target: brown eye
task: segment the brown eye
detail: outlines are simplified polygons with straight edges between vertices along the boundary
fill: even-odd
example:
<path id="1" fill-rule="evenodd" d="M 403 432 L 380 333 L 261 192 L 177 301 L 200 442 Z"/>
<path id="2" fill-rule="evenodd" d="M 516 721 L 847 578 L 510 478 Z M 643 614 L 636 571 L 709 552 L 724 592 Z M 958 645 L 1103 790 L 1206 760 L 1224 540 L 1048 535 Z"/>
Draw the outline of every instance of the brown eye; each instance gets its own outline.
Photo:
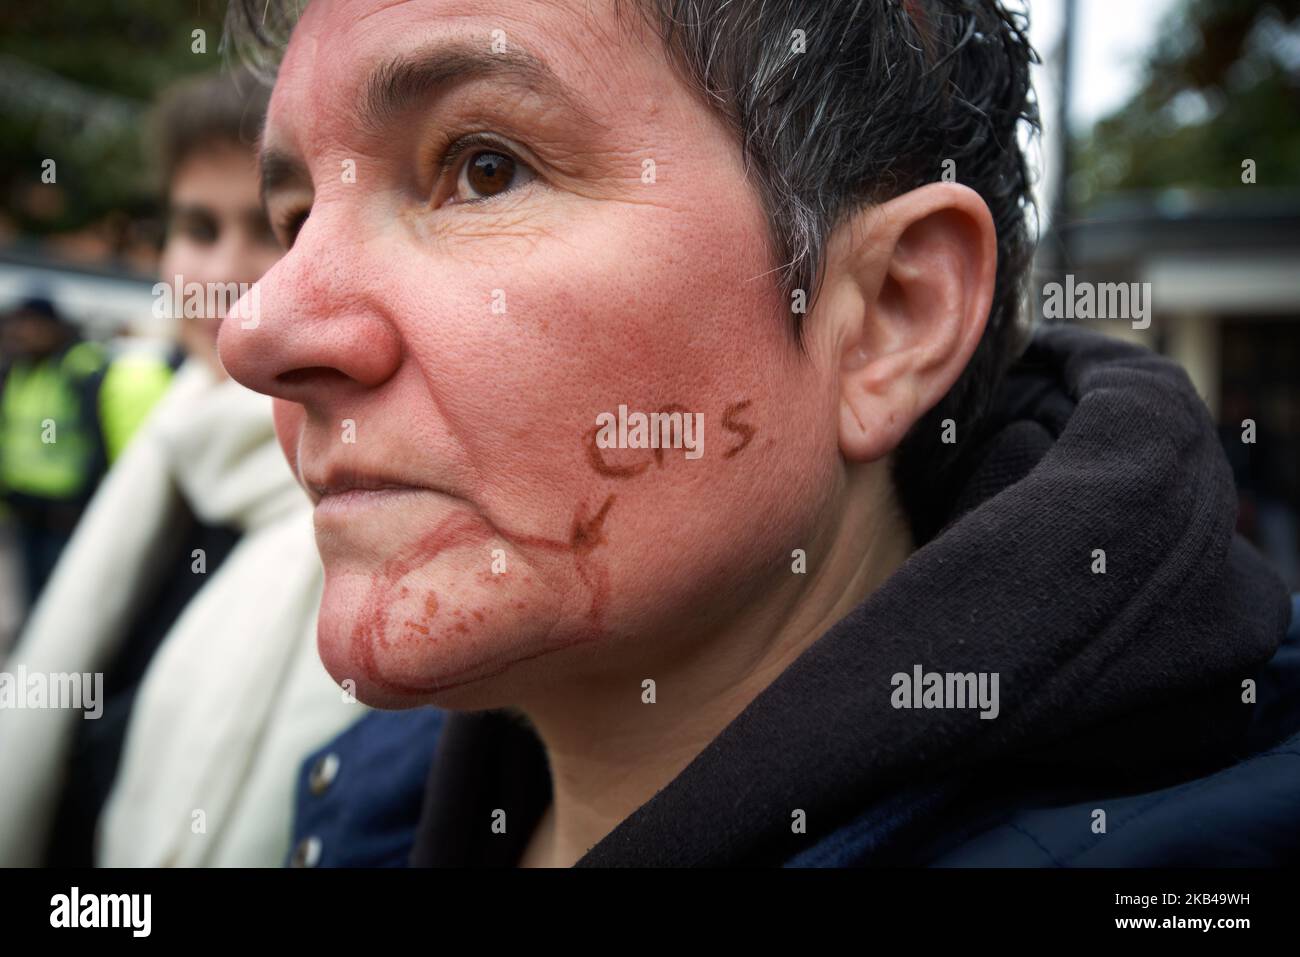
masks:
<path id="1" fill-rule="evenodd" d="M 458 179 L 456 201 L 461 202 L 470 202 L 492 198 L 524 184 L 534 177 L 530 169 L 507 154 L 498 150 L 481 149 L 470 153 Z"/>
<path id="2" fill-rule="evenodd" d="M 494 195 L 508 188 L 515 172 L 515 163 L 511 158 L 499 153 L 481 152 L 472 158 L 468 167 L 468 181 L 470 186 L 479 193 L 485 195 Z"/>

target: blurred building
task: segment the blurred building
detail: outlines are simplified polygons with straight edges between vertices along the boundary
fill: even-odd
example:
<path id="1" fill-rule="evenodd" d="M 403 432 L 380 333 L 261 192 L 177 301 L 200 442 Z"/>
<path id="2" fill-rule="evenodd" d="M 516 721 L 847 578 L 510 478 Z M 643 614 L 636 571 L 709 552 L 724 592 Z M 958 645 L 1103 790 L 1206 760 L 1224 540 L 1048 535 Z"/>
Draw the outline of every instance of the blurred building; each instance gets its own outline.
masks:
<path id="1" fill-rule="evenodd" d="M 1077 283 L 1150 283 L 1150 327 L 1137 330 L 1125 319 L 1101 319 L 1081 322 L 1117 336 L 1138 341 L 1181 362 L 1218 423 L 1241 496 L 1240 529 L 1272 558 L 1294 588 L 1300 587 L 1300 342 L 1300 193 L 1272 193 L 1244 185 L 1231 192 L 1191 194 L 1173 190 L 1111 197 L 1062 229 L 1067 269 Z"/>
<path id="2" fill-rule="evenodd" d="M 175 336 L 174 319 L 156 319 L 153 314 L 152 278 L 125 270 L 120 263 L 111 261 L 100 263 L 57 261 L 33 244 L 0 246 L 0 309 L 11 306 L 35 289 L 45 290 L 64 313 L 81 328 L 88 338 L 104 342 L 124 335 L 160 346 L 169 345 Z"/>

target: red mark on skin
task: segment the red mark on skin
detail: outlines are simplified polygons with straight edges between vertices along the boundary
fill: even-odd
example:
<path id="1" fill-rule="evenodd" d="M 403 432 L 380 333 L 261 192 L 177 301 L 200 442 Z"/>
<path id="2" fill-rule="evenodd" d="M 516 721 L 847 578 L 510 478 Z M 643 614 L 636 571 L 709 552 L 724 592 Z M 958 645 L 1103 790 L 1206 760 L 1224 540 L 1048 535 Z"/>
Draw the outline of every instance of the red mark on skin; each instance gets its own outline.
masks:
<path id="1" fill-rule="evenodd" d="M 375 657 L 375 647 L 388 648 L 387 634 L 389 611 L 395 593 L 400 595 L 402 588 L 397 584 L 414 569 L 430 561 L 446 549 L 490 539 L 490 530 L 472 515 L 458 514 L 451 516 L 434 529 L 382 565 L 377 579 L 373 582 L 352 637 L 354 653 L 364 673 L 372 682 L 394 690 L 415 692 L 420 689 L 403 687 L 387 680 L 380 674 Z"/>
<path id="2" fill-rule="evenodd" d="M 581 579 L 591 589 L 592 599 L 588 615 L 594 627 L 599 627 L 608 596 L 608 570 L 604 565 L 592 566 L 587 561 L 589 555 L 597 546 L 606 542 L 603 532 L 604 523 L 615 500 L 615 495 L 609 495 L 595 515 L 590 520 L 583 520 L 581 509 L 574 520 L 571 532 L 570 543 L 575 555 L 577 570 Z"/>
<path id="3" fill-rule="evenodd" d="M 593 594 L 588 616 L 591 630 L 522 658 L 509 650 L 486 662 L 460 672 L 442 675 L 431 685 L 413 685 L 382 676 L 376 660 L 375 647 L 388 648 L 387 629 L 393 595 L 409 591 L 397 583 L 414 570 L 430 562 L 447 549 L 486 542 L 495 537 L 490 525 L 470 514 L 455 514 L 383 565 L 372 584 L 352 639 L 355 655 L 370 682 L 394 692 L 421 696 L 432 691 L 445 691 L 502 674 L 514 664 L 605 637 L 600 621 L 608 594 L 608 569 L 590 564 L 590 553 L 604 541 L 603 527 L 615 499 L 611 494 L 592 518 L 585 517 L 586 508 L 580 505 L 572 524 L 569 542 L 499 530 L 502 537 L 519 545 L 573 554 L 579 578 Z M 431 592 L 425 598 L 425 610 L 437 612 L 437 597 Z M 468 627 L 463 621 L 454 626 L 458 632 L 468 633 Z M 482 612 L 474 612 L 476 618 L 482 621 Z M 522 600 L 515 607 L 524 608 Z"/>
<path id="4" fill-rule="evenodd" d="M 594 471 L 601 475 L 612 478 L 625 479 L 640 475 L 648 466 L 650 462 L 642 462 L 635 465 L 619 466 L 612 465 L 605 461 L 596 440 L 600 428 L 594 428 L 585 435 L 584 441 L 589 461 Z M 741 437 L 739 443 L 723 453 L 723 458 L 732 458 L 749 445 L 756 433 L 756 428 L 744 422 L 737 421 L 735 417 L 751 405 L 751 400 L 744 400 L 727 406 L 723 414 L 721 424 L 724 429 Z M 658 408 L 657 414 L 692 414 L 682 405 L 673 403 Z M 656 467 L 663 467 L 664 449 L 662 445 L 651 449 Z"/>
<path id="5" fill-rule="evenodd" d="M 723 428 L 741 436 L 740 444 L 728 449 L 724 454 L 723 458 L 732 458 L 740 452 L 749 444 L 756 432 L 755 428 L 747 424 L 734 421 L 733 416 L 742 411 L 752 403 L 749 399 L 728 406 L 724 411 L 721 424 Z"/>
<path id="6" fill-rule="evenodd" d="M 603 534 L 604 523 L 615 500 L 615 495 L 609 495 L 595 515 L 590 518 L 585 518 L 585 508 L 580 506 L 572 522 L 569 541 L 565 542 L 537 536 L 511 534 L 506 537 L 517 543 L 537 549 L 573 553 L 575 560 L 575 566 L 581 581 L 592 591 L 592 602 L 588 612 L 588 616 L 594 628 L 599 629 L 608 590 L 608 573 L 604 566 L 593 566 L 589 559 L 593 549 L 606 541 Z"/>
<path id="7" fill-rule="evenodd" d="M 670 404 L 659 409 L 658 413 L 665 414 L 680 413 L 684 415 L 692 414 L 684 407 L 676 404 Z M 657 467 L 662 467 L 663 459 L 662 434 L 660 446 L 653 449 L 653 453 L 655 461 Z"/>
<path id="8" fill-rule="evenodd" d="M 413 570 L 427 564 L 448 548 L 487 542 L 495 536 L 491 526 L 470 514 L 455 514 L 386 563 L 372 584 L 352 639 L 358 662 L 372 683 L 400 693 L 425 694 L 432 690 L 445 690 L 502 673 L 514 663 L 603 637 L 602 619 L 609 592 L 609 568 L 590 559 L 597 546 L 606 543 L 604 525 L 616 497 L 609 495 L 594 515 L 587 517 L 585 506 L 578 506 L 567 542 L 498 529 L 501 536 L 521 546 L 572 554 L 579 578 L 592 595 L 587 615 L 592 627 L 591 632 L 523 659 L 502 653 L 498 670 L 469 675 L 469 671 L 442 676 L 434 687 L 408 685 L 388 680 L 379 673 L 374 647 L 388 648 L 387 627 L 394 593 L 405 599 L 410 590 L 397 584 Z M 585 433 L 584 443 L 590 465 L 599 475 L 622 480 L 640 475 L 651 465 L 649 460 L 623 467 L 606 462 L 596 441 L 599 427 Z M 739 443 L 723 453 L 723 458 L 732 458 L 749 446 L 757 429 L 736 417 L 752 404 L 745 400 L 727 406 L 721 419 L 722 428 L 739 436 Z M 425 599 L 426 620 L 433 617 L 438 611 L 438 597 L 430 592 Z M 681 404 L 664 405 L 659 412 L 689 414 Z M 427 636 L 427 627 L 407 619 L 403 624 Z M 663 449 L 653 449 L 654 462 L 662 467 Z M 455 626 L 463 633 L 469 630 L 463 621 Z M 517 600 L 515 607 L 522 610 L 525 603 Z M 483 621 L 481 613 L 475 611 L 475 619 Z M 464 617 L 458 608 L 455 617 Z"/>
<path id="9" fill-rule="evenodd" d="M 589 552 L 598 544 L 605 542 L 602 532 L 603 524 L 616 497 L 610 494 L 594 517 L 584 521 L 581 517 L 581 510 L 574 519 L 571 532 L 570 544 L 574 552 L 579 554 Z"/>
<path id="10" fill-rule="evenodd" d="M 597 473 L 607 477 L 625 479 L 638 475 L 649 467 L 649 462 L 643 462 L 630 466 L 619 466 L 611 465 L 604 460 L 597 442 L 599 427 L 595 427 L 587 433 L 585 441 L 588 459 L 592 467 Z"/>
<path id="11" fill-rule="evenodd" d="M 578 635 L 571 640 L 545 648 L 532 654 L 521 656 L 511 653 L 504 654 L 490 661 L 487 667 L 491 669 L 474 672 L 473 668 L 441 676 L 435 683 L 425 686 L 413 686 L 382 680 L 386 687 L 403 693 L 425 695 L 431 692 L 441 692 L 451 690 L 503 674 L 514 665 L 604 638 L 604 632 L 595 631 Z"/>

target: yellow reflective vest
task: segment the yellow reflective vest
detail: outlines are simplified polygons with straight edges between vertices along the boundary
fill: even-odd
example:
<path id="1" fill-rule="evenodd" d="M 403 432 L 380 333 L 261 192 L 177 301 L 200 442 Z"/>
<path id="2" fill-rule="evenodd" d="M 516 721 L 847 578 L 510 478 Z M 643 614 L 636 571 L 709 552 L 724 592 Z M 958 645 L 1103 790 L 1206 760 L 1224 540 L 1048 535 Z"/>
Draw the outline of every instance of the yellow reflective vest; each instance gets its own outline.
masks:
<path id="1" fill-rule="evenodd" d="M 0 398 L 0 492 L 68 502 L 88 496 L 107 466 L 118 456 L 134 432 L 170 382 L 171 370 L 163 360 L 131 355 L 110 362 L 104 349 L 96 343 L 81 342 L 61 354 L 38 361 L 15 361 L 4 376 Z"/>

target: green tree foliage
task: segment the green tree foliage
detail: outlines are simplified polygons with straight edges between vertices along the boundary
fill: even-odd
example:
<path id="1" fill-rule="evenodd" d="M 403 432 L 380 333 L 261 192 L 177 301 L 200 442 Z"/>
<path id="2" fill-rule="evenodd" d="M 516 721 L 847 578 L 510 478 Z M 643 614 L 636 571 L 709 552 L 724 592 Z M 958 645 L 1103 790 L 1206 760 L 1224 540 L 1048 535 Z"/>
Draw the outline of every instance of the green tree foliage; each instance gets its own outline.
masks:
<path id="1" fill-rule="evenodd" d="M 149 104 L 160 90 L 185 75 L 216 69 L 223 63 L 219 45 L 224 3 L 219 0 L 25 0 L 0 6 L 0 138 L 5 146 L 0 161 L 0 198 L 5 216 L 23 233 L 36 235 L 78 229 L 92 223 L 128 224 L 146 215 L 155 203 L 147 120 Z M 42 164 L 47 158 L 56 161 L 57 180 L 54 189 L 41 182 Z M 193 30 L 203 29 L 206 52 L 194 52 Z"/>
<path id="2" fill-rule="evenodd" d="M 1075 144 L 1076 163 L 1070 186 L 1075 208 L 1083 208 L 1116 190 L 1180 188 L 1196 191 L 1222 190 L 1241 184 L 1243 159 L 1255 160 L 1258 184 L 1268 188 L 1300 187 L 1300 23 L 1300 0 L 1186 0 L 1168 16 L 1146 64 L 1144 81 L 1128 103 Z"/>

